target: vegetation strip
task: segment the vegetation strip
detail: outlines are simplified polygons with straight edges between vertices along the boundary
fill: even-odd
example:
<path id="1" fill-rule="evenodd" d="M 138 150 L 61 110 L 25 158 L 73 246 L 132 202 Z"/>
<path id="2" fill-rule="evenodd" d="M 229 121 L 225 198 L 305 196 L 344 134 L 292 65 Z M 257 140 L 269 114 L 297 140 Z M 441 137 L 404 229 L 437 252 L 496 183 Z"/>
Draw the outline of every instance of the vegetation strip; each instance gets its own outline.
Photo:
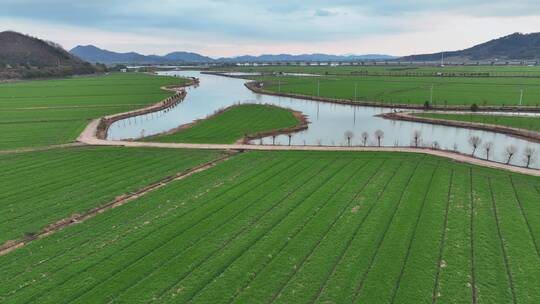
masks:
<path id="1" fill-rule="evenodd" d="M 418 216 L 416 217 L 416 221 L 414 225 L 413 232 L 411 235 L 410 239 L 409 239 L 404 261 L 403 261 L 401 269 L 397 280 L 392 294 L 391 303 L 394 303 L 399 289 L 400 283 L 402 279 L 404 273 L 405 267 L 409 258 L 412 246 L 420 221 L 428 196 L 429 192 L 427 190 L 424 194 Z M 439 162 L 433 171 L 429 181 L 428 186 L 430 189 L 433 182 L 434 177 L 439 165 Z"/>
<path id="2" fill-rule="evenodd" d="M 440 279 L 440 275 L 442 264 L 442 260 L 444 252 L 445 246 L 445 242 L 447 230 L 448 222 L 448 216 L 450 203 L 450 199 L 452 191 L 452 184 L 454 176 L 454 170 L 451 170 L 450 181 L 448 188 L 446 205 L 444 217 L 444 221 L 441 232 L 441 241 L 439 247 L 439 254 L 437 263 L 436 268 L 437 266 L 437 273 L 436 271 L 435 281 L 432 294 L 432 304 L 436 303 L 438 296 L 438 292 Z"/>
<path id="3" fill-rule="evenodd" d="M 469 168 L 469 191 L 470 211 L 471 209 L 470 216 L 469 230 L 470 240 L 470 261 L 471 267 L 470 272 L 471 278 L 472 302 L 473 304 L 477 303 L 477 298 L 478 298 L 477 294 L 476 277 L 475 262 L 474 229 L 474 216 L 475 212 L 473 194 L 473 181 L 472 170 L 473 169 Z"/>
<path id="4" fill-rule="evenodd" d="M 513 303 L 517 303 L 513 280 L 512 275 L 509 264 L 508 257 L 504 243 L 504 240 L 502 235 L 500 226 L 499 221 L 499 216 L 496 204 L 495 203 L 495 197 L 493 193 L 492 186 L 491 178 L 488 177 L 488 181 L 490 192 L 491 197 L 491 201 L 497 229 L 497 233 L 500 241 L 501 249 L 503 253 L 504 262 L 505 264 L 506 272 L 510 286 L 511 293 L 512 295 L 512 299 Z"/>
<path id="5" fill-rule="evenodd" d="M 125 204 L 145 194 L 156 190 L 164 186 L 173 181 L 182 179 L 190 176 L 194 174 L 208 169 L 221 162 L 228 160 L 232 155 L 228 155 L 197 166 L 173 176 L 166 177 L 157 182 L 138 190 L 128 194 L 125 194 L 102 206 L 97 207 L 82 215 L 77 215 L 63 219 L 55 223 L 50 225 L 39 232 L 26 238 L 12 241 L 0 245 L 0 256 L 4 255 L 29 243 L 37 239 L 42 238 L 70 226 L 80 223 L 108 210 Z"/>
<path id="6" fill-rule="evenodd" d="M 527 215 L 526 214 L 521 200 L 518 194 L 518 192 L 516 188 L 516 185 L 512 176 L 509 176 L 510 182 L 512 186 L 513 191 L 514 191 L 515 198 L 519 206 L 520 211 L 526 223 L 530 236 L 533 241 L 536 251 L 539 257 L 540 257 L 540 247 L 539 247 L 535 236 L 531 227 L 531 225 Z"/>
<path id="7" fill-rule="evenodd" d="M 369 265 L 367 269 L 364 273 L 360 281 L 357 285 L 354 292 L 353 298 L 353 302 L 356 302 L 356 300 L 362 291 L 364 284 L 366 278 L 372 268 L 378 252 L 387 234 L 387 232 L 390 227 L 396 213 L 402 201 L 403 197 L 403 193 L 402 193 L 392 214 L 388 222 L 385 227 L 385 229 L 376 246 L 375 251 L 370 260 Z M 404 191 L 408 188 L 413 177 L 420 163 L 421 162 L 417 162 L 414 168 L 412 173 L 410 174 L 408 178 L 405 186 Z"/>

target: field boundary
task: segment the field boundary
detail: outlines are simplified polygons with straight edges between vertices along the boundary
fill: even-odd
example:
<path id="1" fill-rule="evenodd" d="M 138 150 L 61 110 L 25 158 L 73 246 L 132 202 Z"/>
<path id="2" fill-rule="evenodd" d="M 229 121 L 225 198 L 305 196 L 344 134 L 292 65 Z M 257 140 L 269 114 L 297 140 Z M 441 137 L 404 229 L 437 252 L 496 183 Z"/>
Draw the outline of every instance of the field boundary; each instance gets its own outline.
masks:
<path id="1" fill-rule="evenodd" d="M 62 219 L 44 228 L 40 231 L 34 234 L 28 235 L 23 238 L 16 240 L 11 240 L 6 242 L 0 246 L 0 256 L 4 255 L 10 252 L 22 247 L 35 240 L 43 238 L 70 226 L 76 225 L 104 212 L 124 205 L 137 198 L 161 188 L 174 181 L 181 180 L 195 174 L 211 168 L 218 164 L 227 160 L 241 151 L 230 151 L 227 155 L 218 158 L 183 171 L 163 178 L 158 181 L 139 189 L 129 193 L 122 194 L 111 201 L 101 206 L 92 209 L 82 214 L 75 214 L 67 218 Z"/>
<path id="2" fill-rule="evenodd" d="M 437 125 L 441 125 L 464 128 L 495 132 L 533 141 L 540 143 L 540 133 L 538 132 L 528 130 L 519 128 L 508 127 L 499 125 L 475 122 L 459 121 L 437 118 L 432 118 L 415 116 L 413 112 L 408 112 L 405 111 L 401 112 L 379 114 L 379 117 L 392 120 L 397 120 L 417 122 Z M 431 113 L 438 114 L 443 112 L 421 112 L 431 114 Z"/>

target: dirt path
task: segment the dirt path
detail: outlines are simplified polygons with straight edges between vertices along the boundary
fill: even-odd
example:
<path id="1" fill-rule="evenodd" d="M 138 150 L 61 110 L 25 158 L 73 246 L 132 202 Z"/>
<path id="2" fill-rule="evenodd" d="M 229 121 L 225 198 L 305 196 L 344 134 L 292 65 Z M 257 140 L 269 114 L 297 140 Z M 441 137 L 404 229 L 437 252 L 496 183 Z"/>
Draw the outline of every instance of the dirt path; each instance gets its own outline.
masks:
<path id="1" fill-rule="evenodd" d="M 262 145 L 240 144 L 201 144 L 179 143 L 162 143 L 148 142 L 126 141 L 116 141 L 100 139 L 96 138 L 96 133 L 99 120 L 93 120 L 79 136 L 78 141 L 90 145 L 120 146 L 129 147 L 149 147 L 162 148 L 193 149 L 213 149 L 236 150 L 284 151 L 374 151 L 397 152 L 419 153 L 432 155 L 452 159 L 456 161 L 492 168 L 536 176 L 540 176 L 540 170 L 515 166 L 484 160 L 453 152 L 423 148 L 391 147 L 354 147 L 332 146 L 282 146 Z"/>
<path id="2" fill-rule="evenodd" d="M 135 191 L 121 195 L 109 202 L 99 207 L 97 207 L 83 214 L 76 214 L 70 217 L 62 219 L 44 228 L 39 232 L 30 236 L 16 240 L 8 241 L 1 245 L 0 246 L 0 256 L 4 255 L 12 251 L 22 247 L 33 241 L 47 236 L 57 232 L 65 228 L 85 221 L 108 210 L 121 206 L 128 203 L 133 200 L 146 194 L 161 188 L 174 181 L 181 180 L 190 176 L 196 173 L 204 171 L 218 164 L 227 160 L 239 151 L 234 151 L 227 155 L 192 168 L 164 178 L 154 183 Z"/>
<path id="3" fill-rule="evenodd" d="M 44 146 L 29 148 L 23 148 L 11 150 L 0 150 L 0 155 L 13 154 L 30 152 L 39 151 L 44 151 L 59 148 L 75 147 L 84 146 L 85 144 L 86 143 L 79 142 L 75 142 L 73 143 L 60 144 L 54 145 Z"/>

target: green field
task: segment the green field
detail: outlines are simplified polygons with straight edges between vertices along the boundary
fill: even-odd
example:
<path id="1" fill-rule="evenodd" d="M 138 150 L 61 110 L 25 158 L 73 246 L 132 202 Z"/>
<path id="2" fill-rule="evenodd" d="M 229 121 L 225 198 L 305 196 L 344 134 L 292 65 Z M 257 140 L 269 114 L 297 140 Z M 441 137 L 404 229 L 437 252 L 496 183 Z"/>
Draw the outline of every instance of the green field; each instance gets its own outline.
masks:
<path id="1" fill-rule="evenodd" d="M 216 158 L 221 152 L 207 151 L 152 149 L 134 149 L 87 147 L 78 147 L 16 154 L 0 155 L 0 165 L 2 172 L 0 179 L 0 243 L 37 232 L 42 228 L 63 218 L 86 211 L 106 203 L 118 196 L 138 189 L 164 178 Z"/>
<path id="2" fill-rule="evenodd" d="M 250 104 L 245 104 L 229 108 L 207 119 L 202 120 L 187 128 L 184 128 L 174 133 L 165 135 L 148 137 L 144 139 L 145 141 L 166 142 L 193 143 L 219 143 L 226 144 L 233 143 L 247 135 L 293 127 L 299 124 L 298 120 L 290 110 L 270 105 Z"/>
<path id="3" fill-rule="evenodd" d="M 538 249 L 540 234 L 540 179 L 466 165 L 435 157 L 399 153 L 248 152 L 237 156 L 213 168 L 167 186 L 129 203 L 47 237 L 0 258 L 0 302 L 5 303 L 269 303 L 431 303 L 434 295 L 437 303 L 536 303 L 540 297 L 540 257 Z"/>
<path id="4" fill-rule="evenodd" d="M 384 75 L 389 76 L 436 76 L 441 74 L 454 75 L 486 76 L 495 77 L 540 77 L 540 66 L 447 66 L 443 67 L 435 66 L 431 66 L 384 64 L 379 63 L 375 66 L 371 65 L 343 66 L 293 66 L 289 65 L 275 66 L 245 67 L 219 67 L 220 71 L 258 72 L 269 73 L 306 73 L 328 75 L 347 75 L 364 74 L 378 76 Z"/>
<path id="5" fill-rule="evenodd" d="M 277 76 L 251 77 L 265 82 L 264 88 L 273 92 L 292 93 L 310 96 L 316 96 L 345 99 L 352 101 L 368 101 L 385 103 L 408 104 L 423 104 L 428 101 L 433 105 L 471 105 L 475 103 L 480 106 L 484 105 L 515 106 L 519 104 L 522 88 L 523 92 L 522 105 L 535 107 L 540 106 L 540 79 L 510 77 L 500 78 L 432 77 L 366 76 L 329 76 L 313 77 Z M 433 85 L 433 98 L 431 95 Z"/>
<path id="6" fill-rule="evenodd" d="M 540 132 L 540 117 L 515 116 L 497 115 L 468 114 L 426 113 L 416 113 L 415 116 L 431 118 L 461 121 L 479 123 L 491 124 L 523 129 Z"/>
<path id="7" fill-rule="evenodd" d="M 0 135 L 0 150 L 42 146 L 71 142 L 77 137 L 91 119 L 114 113 L 122 112 L 142 107 L 159 101 L 173 93 L 159 89 L 165 85 L 184 83 L 185 79 L 155 76 L 141 73 L 119 73 L 105 76 L 83 77 L 57 80 L 25 81 L 0 84 L 0 126 L 2 131 Z"/>

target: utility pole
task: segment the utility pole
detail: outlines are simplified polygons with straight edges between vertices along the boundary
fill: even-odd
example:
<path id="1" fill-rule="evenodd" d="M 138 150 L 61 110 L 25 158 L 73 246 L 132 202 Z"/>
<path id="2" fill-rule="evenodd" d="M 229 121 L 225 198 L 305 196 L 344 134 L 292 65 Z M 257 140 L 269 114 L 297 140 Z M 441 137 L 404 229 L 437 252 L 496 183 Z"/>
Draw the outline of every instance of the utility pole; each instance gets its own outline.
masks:
<path id="1" fill-rule="evenodd" d="M 441 55 L 441 67 L 444 67 L 444 52 L 442 52 Z"/>
<path id="2" fill-rule="evenodd" d="M 317 96 L 320 97 L 320 82 L 318 79 L 317 84 Z"/>
<path id="3" fill-rule="evenodd" d="M 524 90 L 522 89 L 520 89 L 520 97 L 519 104 L 521 107 L 522 103 Z"/>
<path id="4" fill-rule="evenodd" d="M 357 101 L 357 88 L 358 84 L 356 82 L 355 84 L 354 97 L 354 101 Z"/>
<path id="5" fill-rule="evenodd" d="M 279 78 L 278 80 L 278 91 L 280 94 L 281 90 L 281 83 Z"/>

